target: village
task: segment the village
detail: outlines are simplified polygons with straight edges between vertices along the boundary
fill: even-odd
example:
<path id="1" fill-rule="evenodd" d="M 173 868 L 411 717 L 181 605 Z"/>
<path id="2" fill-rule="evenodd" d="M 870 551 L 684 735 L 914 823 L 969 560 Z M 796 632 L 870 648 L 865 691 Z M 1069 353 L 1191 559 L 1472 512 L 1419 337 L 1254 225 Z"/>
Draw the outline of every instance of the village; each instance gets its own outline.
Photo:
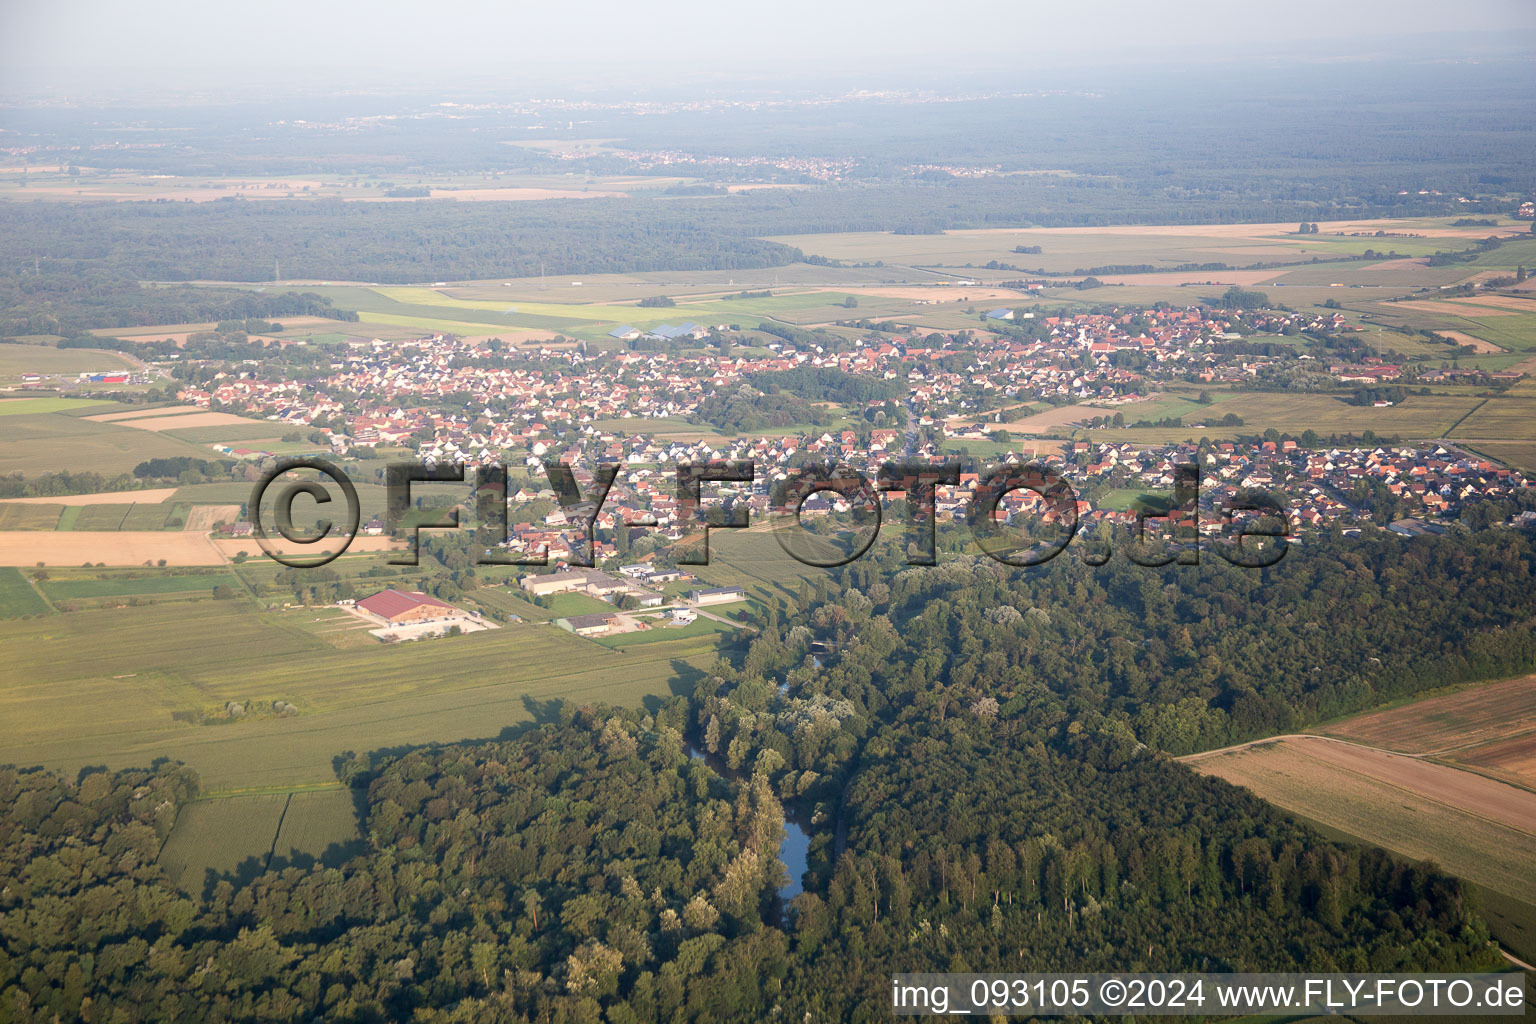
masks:
<path id="1" fill-rule="evenodd" d="M 1012 407 L 1049 408 L 1128 420 L 1166 386 L 1255 382 L 1311 358 L 1230 344 L 1256 328 L 1340 333 L 1339 315 L 1265 313 L 1249 317 L 1202 308 L 1053 316 L 996 308 L 983 318 L 1029 325 L 1024 331 L 932 333 L 918 337 L 875 331 L 836 347 L 805 342 L 816 334 L 768 342 L 766 355 L 682 349 L 599 351 L 542 346 L 508 352 L 439 334 L 400 344 L 359 338 L 348 344 L 323 377 L 276 380 L 259 367 L 216 373 L 206 386 L 183 388 L 178 397 L 198 407 L 263 416 L 289 428 L 321 429 L 333 454 L 345 458 L 391 449 L 430 465 L 508 463 L 512 470 L 508 550 L 545 553 L 555 563 L 571 558 L 582 510 L 558 508 L 543 472 L 545 462 L 571 463 L 584 480 L 597 464 L 618 465 L 617 477 L 596 515 L 595 558 L 612 559 L 645 534 L 667 543 L 681 539 L 689 525 L 676 493 L 675 466 L 716 460 L 748 460 L 756 470 L 751 483 L 713 485 L 714 500 L 760 518 L 771 512 L 774 489 L 799 465 L 831 462 L 851 465 L 873 479 L 881 464 L 896 460 L 953 461 L 957 445 L 993 438 Z M 1451 444 L 1313 444 L 1276 439 L 1165 444 L 1078 441 L 1014 446 L 1005 440 L 991 461 L 1044 464 L 1060 472 L 1077 490 L 1080 523 L 1137 526 L 1147 513 L 1123 500 L 1128 489 L 1169 492 L 1177 464 L 1198 464 L 1208 516 L 1240 492 L 1263 490 L 1282 495 L 1291 529 L 1457 520 L 1466 506 L 1511 496 L 1530 485 L 1523 474 Z M 834 371 L 882 382 L 901 396 L 848 410 L 851 425 L 724 435 L 703 425 L 690 431 L 703 402 L 742 390 L 758 375 L 803 369 Z M 981 459 L 968 458 L 957 485 L 938 487 L 935 506 L 940 519 L 959 517 L 975 495 Z M 1341 383 L 1395 381 L 1399 368 L 1367 356 L 1359 362 L 1306 367 Z M 1003 497 L 999 511 L 1008 518 L 1038 512 L 1039 496 L 1017 490 Z M 718 335 L 719 329 L 687 324 L 645 333 L 665 341 Z M 826 514 L 832 505 L 818 494 L 800 511 Z M 543 501 L 537 516 L 518 518 L 519 506 Z M 384 524 L 373 519 L 364 531 L 380 533 Z"/>

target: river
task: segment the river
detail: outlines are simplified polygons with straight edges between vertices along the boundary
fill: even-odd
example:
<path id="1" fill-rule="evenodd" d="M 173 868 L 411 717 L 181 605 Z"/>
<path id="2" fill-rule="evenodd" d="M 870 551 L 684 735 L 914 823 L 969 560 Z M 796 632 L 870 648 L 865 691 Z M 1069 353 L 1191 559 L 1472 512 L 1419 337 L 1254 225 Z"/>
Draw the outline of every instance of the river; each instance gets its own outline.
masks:
<path id="1" fill-rule="evenodd" d="M 787 916 L 789 901 L 803 891 L 803 876 L 807 869 L 810 837 L 803 825 L 787 818 L 784 823 L 784 835 L 779 848 L 779 858 L 787 873 L 788 881 L 778 889 L 777 893 L 781 908 L 781 915 Z M 706 761 L 716 771 L 733 778 L 737 778 L 737 773 L 728 772 L 718 758 L 712 758 L 689 742 L 685 741 L 685 749 L 690 759 Z"/>

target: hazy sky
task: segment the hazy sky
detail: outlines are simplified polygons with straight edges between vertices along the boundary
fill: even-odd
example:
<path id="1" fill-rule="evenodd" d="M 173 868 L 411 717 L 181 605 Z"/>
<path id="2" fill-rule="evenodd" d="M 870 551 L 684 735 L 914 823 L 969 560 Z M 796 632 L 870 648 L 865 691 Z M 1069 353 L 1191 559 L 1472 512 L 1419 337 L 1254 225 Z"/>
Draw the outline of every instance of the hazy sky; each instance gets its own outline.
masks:
<path id="1" fill-rule="evenodd" d="M 1164 60 L 1176 54 L 1215 58 L 1234 48 L 1264 52 L 1293 52 L 1312 47 L 1386 56 L 1404 44 L 1403 35 L 1497 31 L 1502 42 L 1536 48 L 1536 3 L 1531 0 L 1215 0 L 1098 0 L 1083 4 L 1021 0 L 774 0 L 752 3 L 687 0 L 601 2 L 433 0 L 408 4 L 399 0 L 268 0 L 239 4 L 213 0 L 0 0 L 0 96 L 11 98 L 38 87 L 219 89 L 236 84 L 283 90 L 309 83 L 406 86 L 488 78 L 524 92 L 542 83 L 560 87 L 600 81 L 667 82 L 698 75 L 771 77 L 775 69 L 828 72 L 874 69 L 899 82 L 902 62 L 917 59 L 926 64 L 1052 66 L 1138 57 Z"/>

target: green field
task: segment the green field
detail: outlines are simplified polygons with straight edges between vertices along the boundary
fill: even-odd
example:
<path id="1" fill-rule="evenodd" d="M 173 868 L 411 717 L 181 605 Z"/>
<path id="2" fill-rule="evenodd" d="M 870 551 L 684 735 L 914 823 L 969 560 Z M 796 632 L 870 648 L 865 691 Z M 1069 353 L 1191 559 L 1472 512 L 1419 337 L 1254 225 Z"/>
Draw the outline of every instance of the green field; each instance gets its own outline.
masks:
<path id="1" fill-rule="evenodd" d="M 739 631 L 727 624 L 700 616 L 685 626 L 655 626 L 649 630 L 615 635 L 588 638 L 602 646 L 617 650 L 624 650 L 639 646 L 721 634 L 726 635 L 721 639 L 729 639 Z"/>
<path id="2" fill-rule="evenodd" d="M 689 691 L 715 655 L 715 640 L 704 636 L 613 652 L 549 626 L 515 626 L 427 643 L 338 649 L 313 633 L 261 611 L 250 601 L 196 601 L 79 611 L 40 619 L 0 621 L 0 641 L 9 660 L 0 682 L 0 715 L 8 726 L 0 736 L 0 763 L 40 764 L 74 773 L 84 764 L 134 765 L 167 755 L 196 767 L 209 790 L 324 783 L 334 780 L 332 761 L 338 754 L 408 744 L 492 737 L 538 719 L 556 697 L 636 706 L 650 698 Z M 279 699 L 297 704 L 300 714 L 281 718 L 257 714 L 244 720 L 192 724 L 198 714 L 216 714 L 232 699 L 265 709 Z"/>
<path id="3" fill-rule="evenodd" d="M 533 622 L 548 621 L 558 616 L 551 610 L 543 608 L 522 598 L 515 589 L 499 587 L 482 587 L 468 596 L 469 601 L 479 605 L 486 610 L 503 614 L 511 614 Z"/>
<path id="4" fill-rule="evenodd" d="M 560 618 L 574 616 L 612 612 L 616 610 L 616 606 L 588 595 L 567 592 L 554 595 L 549 599 L 548 611 L 552 617 Z"/>
<path id="5" fill-rule="evenodd" d="M 21 616 L 43 614 L 51 610 L 20 570 L 12 567 L 0 567 L 0 618 L 15 618 Z"/>
<path id="6" fill-rule="evenodd" d="M 201 894 L 212 878 L 227 874 L 244 883 L 266 871 L 277 832 L 290 798 L 288 794 L 263 794 L 194 801 L 181 808 L 175 825 L 161 850 L 158 862 L 172 882 L 188 892 Z"/>
<path id="7" fill-rule="evenodd" d="M 77 404 L 66 409 L 49 412 L 27 412 L 6 415 L 4 431 L 0 436 L 0 464 L 9 472 L 20 472 L 27 476 L 69 470 L 75 472 L 92 471 L 108 474 L 130 472 L 137 464 L 150 458 L 184 456 L 207 459 L 211 450 L 151 431 L 83 419 L 68 414 Z M 19 401 L 66 401 L 28 399 Z M 0 400 L 1 408 L 11 400 Z M 106 409 L 111 409 L 111 403 L 103 403 Z"/>
<path id="8" fill-rule="evenodd" d="M 1479 442 L 1468 447 L 1472 450 L 1491 459 L 1522 470 L 1527 473 L 1536 473 L 1536 443 L 1526 442 Z"/>
<path id="9" fill-rule="evenodd" d="M 353 792 L 344 788 L 292 793 L 273 847 L 273 866 L 302 865 L 316 861 L 330 867 L 335 867 L 367 846 L 361 830 Z"/>
<path id="10" fill-rule="evenodd" d="M 78 348 L 60 349 L 49 346 L 29 344 L 0 344 L 0 380 L 18 379 L 24 373 L 79 375 L 78 373 L 129 368 L 133 365 L 120 354 L 103 350 Z"/>
<path id="11" fill-rule="evenodd" d="M 1536 398 L 1499 396 L 1488 400 L 1455 426 L 1448 437 L 1501 441 L 1536 441 Z"/>
<path id="12" fill-rule="evenodd" d="M 10 398 L 0 399 L 0 416 L 31 415 L 49 413 L 69 412 L 114 404 L 103 400 L 79 399 L 52 397 L 37 397 L 35 398 Z"/>
<path id="13" fill-rule="evenodd" d="M 59 523 L 65 506 L 52 504 L 14 503 L 0 503 L 0 530 L 54 530 Z"/>
<path id="14" fill-rule="evenodd" d="M 1184 428 L 1109 429 L 1093 432 L 1094 440 L 1153 442 L 1168 440 L 1198 439 L 1203 436 L 1215 439 L 1258 434 L 1270 428 L 1297 436 L 1310 428 L 1325 437 L 1335 434 L 1359 434 L 1368 429 L 1382 436 L 1427 439 L 1439 438 L 1484 401 L 1474 396 L 1450 395 L 1413 395 L 1394 406 L 1380 408 L 1350 405 L 1343 396 L 1302 393 L 1252 393 L 1234 393 L 1183 417 Z M 1228 413 L 1234 413 L 1245 422 L 1240 427 L 1221 427 L 1214 424 Z"/>
<path id="15" fill-rule="evenodd" d="M 85 570 L 50 570 L 50 578 L 41 584 L 49 599 L 57 601 L 88 598 L 208 592 L 216 585 L 239 587 L 239 581 L 228 571 L 216 570 L 205 573 L 172 573 L 163 570 L 154 574 L 140 574 L 99 570 L 92 572 Z"/>
<path id="16" fill-rule="evenodd" d="M 709 565 L 692 567 L 695 574 L 710 587 L 743 586 L 751 594 L 762 597 L 775 595 L 798 597 L 802 582 L 813 582 L 827 570 L 803 564 L 786 553 L 770 531 L 753 529 L 748 531 L 734 530 L 711 530 L 709 537 Z"/>

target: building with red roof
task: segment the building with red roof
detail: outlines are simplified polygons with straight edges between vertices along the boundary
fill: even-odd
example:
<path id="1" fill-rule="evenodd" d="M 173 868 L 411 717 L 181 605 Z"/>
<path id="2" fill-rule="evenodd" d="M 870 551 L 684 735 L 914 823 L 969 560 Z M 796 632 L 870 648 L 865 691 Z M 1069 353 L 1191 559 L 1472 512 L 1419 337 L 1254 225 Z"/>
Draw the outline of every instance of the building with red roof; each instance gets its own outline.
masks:
<path id="1" fill-rule="evenodd" d="M 420 592 L 387 589 L 356 602 L 356 608 L 387 625 L 398 625 L 442 619 L 462 614 L 458 609 L 427 594 Z"/>

